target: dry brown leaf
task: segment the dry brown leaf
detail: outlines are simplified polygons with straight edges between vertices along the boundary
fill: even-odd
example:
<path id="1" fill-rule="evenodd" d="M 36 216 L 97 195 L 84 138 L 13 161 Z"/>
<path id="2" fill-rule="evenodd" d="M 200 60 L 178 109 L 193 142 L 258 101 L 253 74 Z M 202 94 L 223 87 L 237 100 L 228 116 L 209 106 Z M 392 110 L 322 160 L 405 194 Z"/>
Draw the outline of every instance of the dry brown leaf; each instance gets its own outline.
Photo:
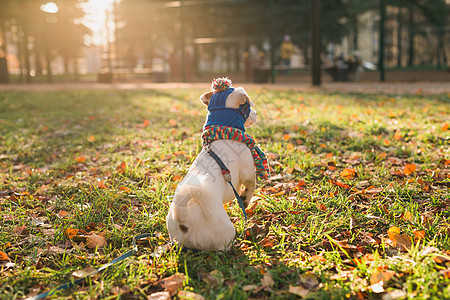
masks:
<path id="1" fill-rule="evenodd" d="M 100 248 L 106 245 L 106 239 L 103 237 L 99 235 L 94 234 L 89 236 L 88 235 L 86 242 L 86 247 L 90 248 L 91 249 L 98 248 L 96 247 Z"/>
<path id="2" fill-rule="evenodd" d="M 307 296 L 310 292 L 309 290 L 304 288 L 301 286 L 295 286 L 289 285 L 289 293 L 299 296 L 303 298 Z"/>
<path id="3" fill-rule="evenodd" d="M 20 235 L 25 231 L 26 227 L 27 226 L 18 226 L 13 229 L 13 233 L 17 235 Z"/>
<path id="4" fill-rule="evenodd" d="M 166 291 L 169 292 L 170 296 L 173 296 L 177 294 L 178 290 L 182 289 L 184 284 L 185 278 L 186 280 L 185 275 L 180 273 L 176 273 L 176 274 L 166 278 L 163 281 L 163 286 Z"/>
<path id="5" fill-rule="evenodd" d="M 202 295 L 188 291 L 184 290 L 180 290 L 177 295 L 178 299 L 187 300 L 203 300 L 205 299 Z"/>
<path id="6" fill-rule="evenodd" d="M 273 287 L 275 283 L 272 277 L 267 273 L 266 273 L 261 280 L 261 284 L 265 287 Z"/>
<path id="7" fill-rule="evenodd" d="M 171 296 L 169 292 L 157 292 L 152 294 L 147 297 L 147 300 L 170 300 L 171 298 Z"/>
<path id="8" fill-rule="evenodd" d="M 313 273 L 309 271 L 307 271 L 299 276 L 300 278 L 301 283 L 307 288 L 310 290 L 316 288 L 319 284 L 319 280 L 317 276 Z"/>
<path id="9" fill-rule="evenodd" d="M 404 250 L 408 250 L 411 248 L 412 244 L 411 238 L 408 235 L 404 234 L 395 235 L 393 242 L 394 241 L 399 247 L 403 247 Z"/>
<path id="10" fill-rule="evenodd" d="M 387 282 L 391 279 L 391 277 L 395 275 L 395 272 L 391 271 L 386 271 L 378 272 L 380 271 L 376 271 L 371 275 L 370 280 L 370 284 L 373 285 L 377 283 L 383 282 L 383 286 L 385 286 Z"/>

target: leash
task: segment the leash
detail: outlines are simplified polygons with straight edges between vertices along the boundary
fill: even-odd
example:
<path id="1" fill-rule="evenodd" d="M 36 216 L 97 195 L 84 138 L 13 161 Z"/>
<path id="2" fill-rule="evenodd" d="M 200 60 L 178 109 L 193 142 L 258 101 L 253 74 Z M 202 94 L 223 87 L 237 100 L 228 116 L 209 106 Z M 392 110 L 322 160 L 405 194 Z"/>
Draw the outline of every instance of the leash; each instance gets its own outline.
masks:
<path id="1" fill-rule="evenodd" d="M 136 242 L 136 240 L 144 239 L 150 237 L 154 237 L 154 235 L 150 233 L 146 234 L 141 234 L 133 237 L 132 244 L 132 249 L 122 255 L 94 270 L 85 276 L 81 278 L 68 282 L 48 291 L 32 297 L 27 298 L 24 300 L 30 300 L 43 299 L 47 297 L 52 295 L 58 291 L 62 290 L 66 290 L 71 288 L 81 283 L 90 276 L 91 276 L 100 272 L 112 265 L 113 265 L 131 256 L 132 256 L 138 252 L 138 248 Z"/>
<path id="2" fill-rule="evenodd" d="M 236 190 L 231 181 L 232 179 L 230 171 L 219 157 L 209 146 L 210 145 L 206 145 L 205 148 L 207 152 L 217 163 L 221 169 L 221 171 L 225 181 L 227 181 L 231 187 L 234 193 L 236 198 L 245 218 L 245 221 L 247 221 L 247 216 L 244 204 L 242 199 Z"/>

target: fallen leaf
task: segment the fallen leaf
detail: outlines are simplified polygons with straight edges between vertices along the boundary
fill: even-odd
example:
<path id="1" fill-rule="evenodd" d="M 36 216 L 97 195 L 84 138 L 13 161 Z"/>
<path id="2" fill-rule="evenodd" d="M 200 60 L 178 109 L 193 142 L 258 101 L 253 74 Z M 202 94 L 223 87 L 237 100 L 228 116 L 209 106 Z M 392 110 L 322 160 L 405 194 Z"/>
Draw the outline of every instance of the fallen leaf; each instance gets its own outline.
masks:
<path id="1" fill-rule="evenodd" d="M 306 289 L 301 286 L 295 286 L 289 285 L 289 293 L 302 297 L 302 298 L 307 297 L 307 296 L 310 292 L 310 291 Z"/>
<path id="2" fill-rule="evenodd" d="M 223 283 L 225 279 L 224 280 L 224 276 L 222 272 L 218 270 L 214 270 L 209 273 L 214 279 L 215 279 L 216 283 L 220 285 L 221 284 Z"/>
<path id="3" fill-rule="evenodd" d="M 177 125 L 177 121 L 173 119 L 170 119 L 169 121 L 169 125 L 172 127 L 176 127 Z"/>
<path id="4" fill-rule="evenodd" d="M 449 124 L 447 123 L 445 123 L 441 128 L 442 131 L 447 131 L 449 128 Z"/>
<path id="5" fill-rule="evenodd" d="M 106 239 L 99 235 L 93 234 L 89 236 L 88 235 L 86 242 L 86 247 L 90 248 L 91 249 L 98 248 L 96 247 L 100 248 L 106 245 Z"/>
<path id="6" fill-rule="evenodd" d="M 370 280 L 370 284 L 372 285 L 382 282 L 382 285 L 385 286 L 388 281 L 395 275 L 395 272 L 393 271 L 385 271 L 379 272 L 381 271 L 376 271 L 371 275 Z"/>
<path id="7" fill-rule="evenodd" d="M 354 177 L 356 175 L 356 171 L 353 169 L 347 169 L 347 168 L 343 170 L 340 174 L 341 177 L 343 177 L 347 179 Z"/>
<path id="8" fill-rule="evenodd" d="M 406 211 L 403 215 L 403 219 L 404 219 L 408 221 L 412 221 L 413 217 L 412 213 L 408 211 Z"/>
<path id="9" fill-rule="evenodd" d="M 384 283 L 381 282 L 379 283 L 377 283 L 370 286 L 368 287 L 375 293 L 381 293 L 385 291 L 382 284 Z"/>
<path id="10" fill-rule="evenodd" d="M 100 189 L 106 189 L 107 187 L 104 181 L 105 180 L 101 180 L 97 183 L 97 187 Z"/>
<path id="11" fill-rule="evenodd" d="M 416 168 L 416 165 L 414 164 L 405 164 L 405 169 L 404 167 L 403 174 L 406 175 L 410 175 L 415 172 Z"/>
<path id="12" fill-rule="evenodd" d="M 126 162 L 122 161 L 121 164 L 116 167 L 116 171 L 121 174 L 125 172 L 127 168 L 127 166 Z"/>
<path id="13" fill-rule="evenodd" d="M 67 228 L 65 231 L 65 235 L 70 239 L 72 239 L 78 234 L 79 230 L 80 229 Z"/>
<path id="14" fill-rule="evenodd" d="M 383 295 L 382 300 L 389 300 L 402 299 L 406 298 L 407 294 L 405 291 L 399 290 L 392 290 L 394 291 L 389 291 L 385 294 Z"/>
<path id="15" fill-rule="evenodd" d="M 304 286 L 310 290 L 315 289 L 319 284 L 319 280 L 317 276 L 313 273 L 309 271 L 299 275 L 299 277 L 301 282 Z"/>
<path id="16" fill-rule="evenodd" d="M 283 137 L 283 140 L 287 141 L 288 140 L 291 138 L 289 134 L 285 134 Z"/>
<path id="17" fill-rule="evenodd" d="M 77 270 L 73 272 L 72 271 L 72 276 L 78 279 L 78 278 L 82 278 L 85 277 L 90 276 L 97 273 L 97 270 L 89 266 L 81 270 Z"/>
<path id="18" fill-rule="evenodd" d="M 413 232 L 414 236 L 418 239 L 423 239 L 425 236 L 425 231 L 423 230 L 417 230 Z"/>
<path id="19" fill-rule="evenodd" d="M 0 250 L 0 261 L 9 260 L 10 260 L 7 254 L 4 252 Z"/>
<path id="20" fill-rule="evenodd" d="M 61 219 L 63 219 L 68 217 L 69 216 L 69 212 L 63 210 L 61 211 L 56 215 Z"/>
<path id="21" fill-rule="evenodd" d="M 88 137 L 87 140 L 87 141 L 91 143 L 95 142 L 96 139 L 95 136 L 91 135 L 93 136 Z"/>
<path id="22" fill-rule="evenodd" d="M 242 288 L 244 292 L 245 291 L 251 291 L 256 289 L 257 288 L 259 287 L 255 285 L 246 285 Z"/>
<path id="23" fill-rule="evenodd" d="M 396 227 L 397 226 L 393 226 L 391 227 L 390 227 L 388 231 L 388 235 L 390 240 L 394 241 L 395 236 L 399 234 L 400 234 L 401 231 L 400 228 Z"/>
<path id="24" fill-rule="evenodd" d="M 394 240 L 393 240 L 397 245 L 398 246 L 403 247 L 404 250 L 408 250 L 411 248 L 412 244 L 411 238 L 408 235 L 404 234 L 399 234 L 394 236 Z"/>
<path id="25" fill-rule="evenodd" d="M 177 297 L 178 299 L 187 300 L 204 300 L 205 298 L 201 295 L 190 291 L 182 290 L 178 292 Z"/>
<path id="26" fill-rule="evenodd" d="M 13 229 L 13 233 L 17 235 L 21 235 L 24 231 L 26 228 L 26 226 L 18 226 Z"/>
<path id="27" fill-rule="evenodd" d="M 180 273 L 176 273 L 176 274 L 166 278 L 163 281 L 163 286 L 166 291 L 172 296 L 176 295 L 178 291 L 179 290 L 183 288 L 184 282 L 186 280 L 185 275 Z"/>
<path id="28" fill-rule="evenodd" d="M 157 292 L 152 294 L 147 297 L 147 300 L 168 300 L 172 299 L 170 293 L 168 292 Z"/>
<path id="29" fill-rule="evenodd" d="M 31 221 L 30 222 L 32 226 L 40 226 L 44 225 L 44 221 L 42 219 L 38 218 L 31 218 Z"/>
<path id="30" fill-rule="evenodd" d="M 265 274 L 264 274 L 262 279 L 261 280 L 261 284 L 265 287 L 273 287 L 275 283 L 272 277 L 267 273 Z"/>
<path id="31" fill-rule="evenodd" d="M 86 160 L 87 159 L 83 156 L 77 156 L 79 157 L 75 157 L 75 161 L 78 163 L 84 163 Z"/>

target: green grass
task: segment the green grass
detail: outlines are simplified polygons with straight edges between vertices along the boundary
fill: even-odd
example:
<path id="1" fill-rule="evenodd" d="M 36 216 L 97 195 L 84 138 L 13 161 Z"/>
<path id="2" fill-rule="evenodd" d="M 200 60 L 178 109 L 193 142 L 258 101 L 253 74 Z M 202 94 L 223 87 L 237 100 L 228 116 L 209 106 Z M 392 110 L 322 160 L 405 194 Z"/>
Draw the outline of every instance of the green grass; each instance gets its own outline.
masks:
<path id="1" fill-rule="evenodd" d="M 200 133 L 207 111 L 197 98 L 203 91 L 189 90 L 127 91 L 1 92 L 0 100 L 0 249 L 9 259 L 0 260 L 0 299 L 16 299 L 53 288 L 71 279 L 74 271 L 102 265 L 130 250 L 133 236 L 143 233 L 154 233 L 161 237 L 139 244 L 139 253 L 123 262 L 89 278 L 86 284 L 58 294 L 58 298 L 146 299 L 147 295 L 165 290 L 162 280 L 177 273 L 185 274 L 184 289 L 211 299 L 296 299 L 295 291 L 302 289 L 312 299 L 380 299 L 386 292 L 403 300 L 410 297 L 442 299 L 450 297 L 449 279 L 450 257 L 450 190 L 449 116 L 450 112 L 449 95 L 425 96 L 388 96 L 353 94 L 307 94 L 289 91 L 250 90 L 249 94 L 257 106 L 259 123 L 247 131 L 257 139 L 270 159 L 272 179 L 258 183 L 249 223 L 245 225 L 237 203 L 228 205 L 227 210 L 235 225 L 238 237 L 230 253 L 179 253 L 175 248 L 155 256 L 155 252 L 169 240 L 164 218 L 176 186 L 201 149 Z M 88 236 L 94 233 L 103 236 L 107 242 L 103 248 L 87 248 Z M 399 227 L 402 234 L 388 237 L 388 230 L 393 226 Z M 414 173 L 404 172 L 407 164 L 416 166 Z M 257 236 L 258 229 L 269 229 L 266 236 Z M 379 280 L 384 283 L 382 293 L 376 293 Z M 246 236 L 247 227 L 252 227 L 254 235 Z M 413 240 L 410 247 L 401 237 Z M 346 168 L 353 176 L 343 177 Z"/>

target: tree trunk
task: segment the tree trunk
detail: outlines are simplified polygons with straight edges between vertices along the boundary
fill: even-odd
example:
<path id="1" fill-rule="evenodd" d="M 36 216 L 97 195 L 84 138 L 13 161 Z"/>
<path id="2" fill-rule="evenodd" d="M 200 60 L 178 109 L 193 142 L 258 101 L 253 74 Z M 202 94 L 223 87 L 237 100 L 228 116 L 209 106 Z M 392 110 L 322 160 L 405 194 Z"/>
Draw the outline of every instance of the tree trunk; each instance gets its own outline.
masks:
<path id="1" fill-rule="evenodd" d="M 408 60 L 408 66 L 410 67 L 413 65 L 414 61 L 414 32 L 413 26 L 414 28 L 413 10 L 411 6 L 409 9 L 409 24 L 408 28 L 409 34 L 409 46 L 408 53 L 409 51 Z"/>
<path id="2" fill-rule="evenodd" d="M 5 22 L 2 20 L 0 20 L 0 24 L 1 28 L 0 29 L 2 33 L 2 44 L 1 49 L 3 53 L 3 56 L 0 56 L 0 83 L 8 83 L 9 81 L 9 74 L 7 60 L 7 43 L 6 26 Z"/>
<path id="3" fill-rule="evenodd" d="M 399 69 L 402 65 L 402 29 L 403 31 L 402 24 L 402 19 L 401 8 L 399 8 L 397 18 L 397 51 L 398 49 L 397 58 L 397 67 L 399 67 Z"/>
<path id="4" fill-rule="evenodd" d="M 439 26 L 438 33 L 438 38 L 437 55 L 437 69 L 441 69 L 442 52 L 443 44 L 443 31 L 442 26 Z"/>
<path id="5" fill-rule="evenodd" d="M 31 72 L 30 57 L 30 53 L 28 45 L 29 35 L 28 37 L 28 32 L 25 27 L 24 30 L 24 34 L 23 38 L 24 43 L 23 47 L 24 51 L 24 55 L 26 72 L 26 81 L 27 83 L 31 83 Z"/>
<path id="6" fill-rule="evenodd" d="M 358 50 L 358 17 L 356 14 L 352 16 L 353 29 L 353 50 Z"/>

